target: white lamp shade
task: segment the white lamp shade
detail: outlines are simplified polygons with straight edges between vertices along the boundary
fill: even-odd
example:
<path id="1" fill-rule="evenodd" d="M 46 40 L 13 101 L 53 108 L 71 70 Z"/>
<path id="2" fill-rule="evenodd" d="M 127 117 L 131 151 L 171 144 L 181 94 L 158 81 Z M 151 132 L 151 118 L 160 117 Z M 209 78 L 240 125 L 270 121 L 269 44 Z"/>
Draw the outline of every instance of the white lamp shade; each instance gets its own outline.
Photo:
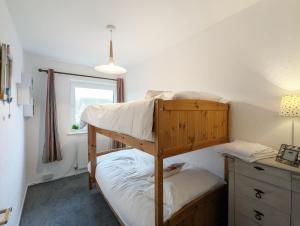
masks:
<path id="1" fill-rule="evenodd" d="M 118 66 L 114 64 L 113 55 L 113 50 L 112 35 L 112 31 L 115 30 L 115 26 L 113 25 L 107 25 L 106 28 L 110 31 L 111 35 L 111 38 L 109 44 L 109 59 L 108 64 L 104 65 L 100 65 L 95 67 L 94 69 L 99 72 L 106 74 L 117 75 L 121 75 L 126 73 L 127 71 L 125 68 Z"/>
<path id="2" fill-rule="evenodd" d="M 300 96 L 294 95 L 286 95 L 288 96 L 283 96 L 281 102 L 280 110 L 280 114 L 281 116 L 292 117 L 300 117 Z"/>
<path id="3" fill-rule="evenodd" d="M 95 67 L 95 70 L 102 73 L 106 74 L 119 75 L 125 74 L 128 71 L 125 68 L 118 66 L 113 63 L 110 63 L 106 65 L 100 65 Z"/>

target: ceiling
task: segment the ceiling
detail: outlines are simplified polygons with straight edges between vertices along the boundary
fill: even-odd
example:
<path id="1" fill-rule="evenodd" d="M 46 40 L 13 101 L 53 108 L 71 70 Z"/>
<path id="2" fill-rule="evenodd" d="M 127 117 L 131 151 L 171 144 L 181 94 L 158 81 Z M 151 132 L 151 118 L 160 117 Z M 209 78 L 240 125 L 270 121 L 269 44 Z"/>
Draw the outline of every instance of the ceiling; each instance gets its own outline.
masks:
<path id="1" fill-rule="evenodd" d="M 179 42 L 200 31 L 225 19 L 258 2 L 257 0 L 153 0 L 62 0 L 6 0 L 21 41 L 25 50 L 38 54 L 48 56 L 57 60 L 77 64 L 93 66 L 107 62 L 109 32 L 104 28 L 108 24 L 114 24 L 117 28 L 113 36 L 116 63 L 126 67 L 136 64 L 154 55 L 160 51 Z"/>

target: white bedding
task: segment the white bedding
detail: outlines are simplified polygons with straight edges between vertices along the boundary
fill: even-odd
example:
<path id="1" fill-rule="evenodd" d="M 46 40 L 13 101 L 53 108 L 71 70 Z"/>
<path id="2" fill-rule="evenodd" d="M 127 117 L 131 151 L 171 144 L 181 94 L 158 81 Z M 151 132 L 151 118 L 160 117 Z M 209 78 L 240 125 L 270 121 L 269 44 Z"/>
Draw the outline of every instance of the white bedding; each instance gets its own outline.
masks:
<path id="1" fill-rule="evenodd" d="M 104 129 L 126 134 L 142 140 L 153 141 L 154 137 L 152 131 L 153 123 L 154 101 L 157 98 L 168 100 L 169 99 L 198 99 L 223 102 L 220 97 L 214 95 L 201 92 L 195 92 L 188 91 L 184 92 L 159 92 L 159 95 L 149 97 L 144 100 L 133 101 L 125 103 L 106 104 L 100 105 L 91 105 L 86 108 L 81 115 L 82 127 L 87 123 L 94 126 Z M 158 90 L 155 94 L 157 94 Z"/>
<path id="2" fill-rule="evenodd" d="M 135 101 L 124 103 L 106 104 L 100 105 L 91 105 L 86 108 L 83 112 L 81 116 L 81 121 L 100 128 L 122 133 L 144 140 L 153 141 L 152 127 L 153 125 L 154 98 L 149 100 L 143 100 Z"/>
<path id="3" fill-rule="evenodd" d="M 154 226 L 154 184 L 150 182 L 146 179 L 153 173 L 154 161 L 153 157 L 136 149 L 130 149 L 98 157 L 97 160 L 96 179 L 102 191 L 112 207 L 124 223 L 129 226 Z M 164 179 L 164 220 L 167 220 L 174 213 L 191 200 L 225 183 L 224 180 L 186 161 L 183 169 L 179 173 Z M 186 157 L 178 156 L 164 160 L 164 166 L 189 159 Z"/>

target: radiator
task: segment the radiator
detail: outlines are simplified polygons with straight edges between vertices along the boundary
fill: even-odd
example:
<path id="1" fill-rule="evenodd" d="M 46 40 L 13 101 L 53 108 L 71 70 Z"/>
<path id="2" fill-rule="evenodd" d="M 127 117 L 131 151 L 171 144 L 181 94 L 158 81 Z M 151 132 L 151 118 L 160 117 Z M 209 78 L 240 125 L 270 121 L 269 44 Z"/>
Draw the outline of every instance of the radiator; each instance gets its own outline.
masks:
<path id="1" fill-rule="evenodd" d="M 76 158 L 75 169 L 79 170 L 88 168 L 87 167 L 88 161 L 88 150 L 87 143 L 85 142 L 81 142 L 76 145 Z"/>
<path id="2" fill-rule="evenodd" d="M 74 168 L 77 170 L 85 169 L 87 168 L 88 160 L 88 149 L 87 142 L 78 142 L 76 145 L 76 159 Z M 98 134 L 97 135 L 97 150 L 106 150 L 112 147 L 112 141 L 111 139 Z"/>

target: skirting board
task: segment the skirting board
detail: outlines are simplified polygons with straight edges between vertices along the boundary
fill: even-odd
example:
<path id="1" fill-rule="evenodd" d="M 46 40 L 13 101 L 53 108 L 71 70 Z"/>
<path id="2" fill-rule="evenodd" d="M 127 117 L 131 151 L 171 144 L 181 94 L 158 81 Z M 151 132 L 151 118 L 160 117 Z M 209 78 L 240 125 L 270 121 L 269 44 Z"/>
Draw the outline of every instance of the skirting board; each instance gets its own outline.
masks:
<path id="1" fill-rule="evenodd" d="M 20 225 L 22 215 L 24 206 L 27 193 L 28 187 L 30 186 L 26 185 L 25 191 L 23 195 L 23 199 L 22 202 L 21 207 L 18 218 L 18 226 Z"/>
<path id="2" fill-rule="evenodd" d="M 34 182 L 29 183 L 28 186 L 32 186 L 35 185 L 49 182 L 65 178 L 72 176 L 78 175 L 79 174 L 86 173 L 88 172 L 87 167 L 86 169 L 78 170 L 72 172 L 66 175 L 61 176 L 57 177 L 53 177 L 52 179 L 48 181 L 44 181 L 41 179 Z"/>

